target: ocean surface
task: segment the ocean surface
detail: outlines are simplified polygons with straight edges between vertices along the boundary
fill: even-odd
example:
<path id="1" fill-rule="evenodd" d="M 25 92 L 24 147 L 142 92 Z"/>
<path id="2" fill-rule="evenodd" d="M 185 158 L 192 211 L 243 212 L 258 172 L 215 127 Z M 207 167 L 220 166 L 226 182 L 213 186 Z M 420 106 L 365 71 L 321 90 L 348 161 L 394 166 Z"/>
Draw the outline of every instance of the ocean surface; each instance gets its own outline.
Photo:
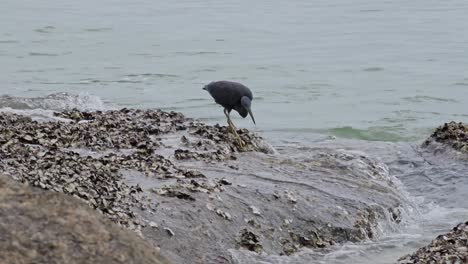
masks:
<path id="1" fill-rule="evenodd" d="M 369 0 L 213 1 L 161 1 L 139 0 L 66 1 L 2 0 L 0 7 L 0 109 L 47 116 L 53 110 L 76 107 L 81 109 L 140 108 L 159 108 L 178 111 L 209 123 L 225 123 L 224 114 L 202 87 L 213 80 L 232 80 L 241 82 L 251 88 L 254 94 L 253 111 L 258 125 L 233 113 L 235 125 L 257 131 L 277 146 L 290 144 L 313 145 L 315 140 L 325 137 L 336 137 L 339 145 L 363 150 L 382 159 L 401 182 L 410 197 L 421 206 L 417 221 L 410 223 L 399 232 L 389 233 L 378 241 L 361 244 L 347 244 L 324 256 L 318 256 L 304 252 L 293 257 L 257 261 L 281 263 L 306 263 L 313 260 L 325 263 L 392 263 L 398 257 L 413 250 L 468 217 L 468 182 L 466 161 L 433 155 L 419 149 L 420 144 L 438 125 L 451 120 L 468 122 L 468 0 L 373 1 Z"/>

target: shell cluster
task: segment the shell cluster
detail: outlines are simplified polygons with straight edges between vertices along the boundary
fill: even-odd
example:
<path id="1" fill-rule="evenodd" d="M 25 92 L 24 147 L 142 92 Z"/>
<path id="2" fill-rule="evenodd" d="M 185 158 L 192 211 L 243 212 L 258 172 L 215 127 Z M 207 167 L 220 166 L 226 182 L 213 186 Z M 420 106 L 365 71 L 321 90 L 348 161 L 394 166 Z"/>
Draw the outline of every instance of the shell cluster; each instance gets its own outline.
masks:
<path id="1" fill-rule="evenodd" d="M 402 264 L 425 263 L 468 263 L 468 222 L 466 222 L 458 225 L 446 234 L 440 235 L 427 246 L 421 248 L 414 253 L 400 258 L 398 263 Z"/>
<path id="2" fill-rule="evenodd" d="M 55 113 L 55 116 L 66 121 L 36 122 L 29 117 L 10 113 L 0 113 L 0 172 L 22 182 L 45 189 L 60 192 L 74 196 L 84 201 L 117 223 L 133 229 L 143 225 L 134 212 L 133 208 L 147 209 L 146 200 L 142 198 L 143 192 L 141 186 L 125 184 L 121 170 L 136 170 L 156 180 L 161 180 L 170 178 L 185 179 L 204 178 L 203 174 L 195 170 L 183 168 L 173 163 L 169 158 L 156 153 L 159 149 L 170 148 L 162 143 L 162 136 L 179 132 L 185 132 L 190 140 L 184 135 L 181 139 L 187 149 L 178 149 L 173 152 L 176 160 L 194 159 L 199 160 L 214 160 L 235 159 L 236 145 L 230 139 L 225 127 L 204 125 L 187 118 L 180 113 L 157 110 L 134 110 L 125 108 L 120 110 L 87 112 L 83 112 L 76 109 Z M 250 151 L 256 149 L 253 139 L 260 138 L 248 132 L 239 130 Z M 165 195 L 186 199 L 191 199 L 180 191 L 165 190 Z M 216 186 L 205 186 L 193 182 L 187 184 L 186 188 L 213 190 Z"/>
<path id="3" fill-rule="evenodd" d="M 440 143 L 450 146 L 454 149 L 468 154 L 468 125 L 460 122 L 456 122 L 452 121 L 453 122 L 446 123 L 435 130 L 428 140 L 424 141 L 424 145 L 429 145 L 433 140 Z"/>

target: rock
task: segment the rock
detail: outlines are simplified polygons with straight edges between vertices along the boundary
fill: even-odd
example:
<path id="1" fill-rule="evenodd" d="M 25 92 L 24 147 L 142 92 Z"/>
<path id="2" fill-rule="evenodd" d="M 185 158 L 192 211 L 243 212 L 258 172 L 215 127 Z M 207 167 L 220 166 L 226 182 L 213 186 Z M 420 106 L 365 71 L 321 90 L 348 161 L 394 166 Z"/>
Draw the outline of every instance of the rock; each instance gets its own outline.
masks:
<path id="1" fill-rule="evenodd" d="M 261 226 L 257 221 L 256 223 L 255 219 L 244 219 L 244 221 L 253 227 L 257 228 L 261 228 Z"/>
<path id="2" fill-rule="evenodd" d="M 227 212 L 224 211 L 220 209 L 216 209 L 216 213 L 220 216 L 230 221 L 231 219 L 231 215 Z"/>
<path id="3" fill-rule="evenodd" d="M 220 184 L 225 185 L 232 185 L 232 183 L 226 179 L 224 178 L 222 178 L 219 182 Z"/>
<path id="4" fill-rule="evenodd" d="M 460 122 L 458 123 L 452 121 L 441 126 L 437 128 L 429 138 L 422 144 L 425 146 L 431 145 L 433 141 L 443 144 L 461 152 L 468 154 L 468 125 Z"/>
<path id="5" fill-rule="evenodd" d="M 291 191 L 287 190 L 286 189 L 285 194 L 289 202 L 290 201 L 292 203 L 297 203 L 297 200 Z"/>
<path id="6" fill-rule="evenodd" d="M 0 254 L 2 258 L 2 263 L 133 263 L 170 263 L 167 259 L 162 257 L 147 243 L 131 232 L 121 229 L 77 199 L 59 193 L 41 190 L 12 180 L 5 176 L 0 176 Z"/>
<path id="7" fill-rule="evenodd" d="M 175 236 L 175 234 L 172 230 L 172 229 L 165 227 L 164 229 L 171 237 Z"/>
<path id="8" fill-rule="evenodd" d="M 154 192 L 162 196 L 173 197 L 177 197 L 175 198 L 182 199 L 191 201 L 195 201 L 195 198 L 194 198 L 190 195 L 187 193 L 177 190 L 173 187 L 163 187 L 165 188 L 157 189 L 153 189 L 153 193 Z"/>
<path id="9" fill-rule="evenodd" d="M 256 207 L 252 205 L 248 207 L 250 208 L 250 209 L 253 214 L 256 215 L 260 216 L 261 214 L 260 210 Z"/>
<path id="10" fill-rule="evenodd" d="M 157 110 L 144 110 L 126 109 L 97 112 L 79 111 L 75 109 L 56 113 L 62 118 L 69 118 L 72 122 L 39 122 L 14 114 L 0 114 L 0 170 L 12 178 L 54 192 L 61 192 L 80 199 L 115 223 L 144 235 L 178 263 L 198 262 L 209 263 L 210 256 L 217 256 L 221 259 L 230 259 L 231 250 L 238 244 L 238 238 L 245 237 L 243 245 L 258 252 L 260 248 L 272 255 L 291 254 L 303 247 L 319 248 L 349 241 L 356 242 L 374 237 L 380 229 L 379 222 L 391 225 L 401 223 L 401 215 L 397 208 L 404 210 L 407 204 L 382 163 L 363 154 L 334 148 L 320 148 L 293 150 L 286 146 L 279 155 L 264 155 L 275 152 L 259 136 L 244 129 L 237 131 L 247 146 L 240 150 L 225 126 L 204 124 L 185 118 L 182 114 Z M 169 228 L 160 230 L 145 224 L 151 221 L 177 228 L 178 236 Z M 246 227 L 255 229 L 255 234 L 246 233 L 244 237 L 238 232 Z M 284 219 L 289 219 L 286 225 Z"/>
<path id="11" fill-rule="evenodd" d="M 263 246 L 261 245 L 259 240 L 256 234 L 247 230 L 248 229 L 245 229 L 241 230 L 240 235 L 237 242 L 239 246 L 240 246 L 247 249 L 248 250 L 253 251 L 257 253 L 261 253 L 263 249 Z"/>
<path id="12" fill-rule="evenodd" d="M 419 249 L 414 253 L 401 257 L 397 263 L 404 264 L 443 263 L 468 263 L 468 222 L 465 222 L 458 225 L 446 234 L 439 236 L 428 245 Z"/>

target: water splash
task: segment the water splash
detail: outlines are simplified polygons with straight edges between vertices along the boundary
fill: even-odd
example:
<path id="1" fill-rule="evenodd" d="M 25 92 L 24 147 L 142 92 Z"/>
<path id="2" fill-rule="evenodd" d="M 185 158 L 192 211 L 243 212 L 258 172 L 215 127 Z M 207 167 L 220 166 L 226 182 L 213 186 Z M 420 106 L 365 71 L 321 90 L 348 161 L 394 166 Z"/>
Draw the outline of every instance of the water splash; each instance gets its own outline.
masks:
<path id="1" fill-rule="evenodd" d="M 6 95 L 0 96 L 0 112 L 9 112 L 29 116 L 33 118 L 33 120 L 40 120 L 44 121 L 51 120 L 55 120 L 67 122 L 68 120 L 54 116 L 55 111 L 69 110 L 75 108 L 84 111 L 92 111 L 113 109 L 113 107 L 104 103 L 101 98 L 93 95 L 84 94 L 55 93 L 42 97 L 17 97 Z"/>
<path id="2" fill-rule="evenodd" d="M 29 110 L 33 109 L 54 110 L 58 111 L 63 110 L 69 110 L 75 108 L 83 111 L 100 110 L 107 110 L 109 107 L 105 105 L 101 98 L 93 95 L 85 94 L 54 93 L 43 97 L 34 97 L 30 98 L 26 97 L 15 97 L 7 95 L 0 96 L 0 108 L 9 108 L 17 110 Z"/>

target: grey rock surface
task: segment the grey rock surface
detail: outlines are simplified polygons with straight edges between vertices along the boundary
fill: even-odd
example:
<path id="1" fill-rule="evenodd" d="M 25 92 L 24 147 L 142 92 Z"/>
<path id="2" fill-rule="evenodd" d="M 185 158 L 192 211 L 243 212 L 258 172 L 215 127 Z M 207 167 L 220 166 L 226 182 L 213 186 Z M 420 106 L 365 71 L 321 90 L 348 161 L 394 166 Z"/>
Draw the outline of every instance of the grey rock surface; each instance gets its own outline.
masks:
<path id="1" fill-rule="evenodd" d="M 103 112 L 84 112 L 73 110 L 56 113 L 60 121 L 38 122 L 27 117 L 11 114 L 0 114 L 0 171 L 17 180 L 46 189 L 71 195 L 81 199 L 116 223 L 135 231 L 151 241 L 177 263 L 219 263 L 244 262 L 241 256 L 245 253 L 284 255 L 294 254 L 303 247 L 321 250 L 338 243 L 378 238 L 382 229 L 388 229 L 399 225 L 409 204 L 399 186 L 399 181 L 390 175 L 384 163 L 356 150 L 318 146 L 314 148 L 287 147 L 276 150 L 258 135 L 244 129 L 237 130 L 246 147 L 240 150 L 225 126 L 207 125 L 185 117 L 179 113 L 156 110 L 141 110 L 123 109 Z"/>
<path id="2" fill-rule="evenodd" d="M 19 264 L 34 263 L 43 264 L 64 263 L 108 263 L 161 264 L 172 263 L 158 254 L 154 247 L 140 238 L 133 232 L 120 228 L 79 200 L 61 193 L 46 191 L 17 182 L 6 176 L 0 174 L 0 249 L 1 263 Z"/>

